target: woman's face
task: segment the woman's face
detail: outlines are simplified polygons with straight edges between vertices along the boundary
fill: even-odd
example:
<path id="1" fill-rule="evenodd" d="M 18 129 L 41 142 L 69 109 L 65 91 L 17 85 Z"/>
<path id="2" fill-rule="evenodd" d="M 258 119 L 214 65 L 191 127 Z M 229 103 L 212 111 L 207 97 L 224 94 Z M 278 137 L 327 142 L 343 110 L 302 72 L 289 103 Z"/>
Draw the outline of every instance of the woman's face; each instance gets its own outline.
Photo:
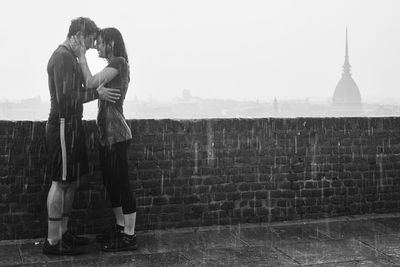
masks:
<path id="1" fill-rule="evenodd" d="M 98 36 L 96 42 L 96 49 L 98 50 L 98 54 L 100 58 L 106 58 L 106 46 L 101 36 Z"/>

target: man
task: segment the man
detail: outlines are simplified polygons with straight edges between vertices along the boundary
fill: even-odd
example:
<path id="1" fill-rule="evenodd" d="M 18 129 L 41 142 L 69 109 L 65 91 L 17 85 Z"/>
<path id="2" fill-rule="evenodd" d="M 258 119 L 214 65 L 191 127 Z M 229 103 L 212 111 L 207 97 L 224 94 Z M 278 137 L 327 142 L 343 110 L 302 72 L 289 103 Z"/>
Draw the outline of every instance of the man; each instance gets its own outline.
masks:
<path id="1" fill-rule="evenodd" d="M 76 255 L 84 252 L 78 247 L 90 243 L 87 238 L 76 236 L 67 229 L 69 214 L 71 210 L 76 188 L 76 182 L 80 177 L 88 172 L 88 165 L 86 151 L 85 138 L 82 123 L 83 104 L 98 98 L 112 102 L 119 99 L 119 89 L 109 89 L 101 86 L 96 89 L 88 89 L 83 86 L 84 82 L 77 58 L 70 46 L 73 37 L 83 37 L 86 48 L 93 48 L 97 33 L 99 29 L 90 18 L 79 17 L 71 21 L 67 38 L 53 53 L 48 63 L 47 69 L 51 103 L 51 108 L 46 127 L 46 138 L 52 182 L 47 198 L 48 220 L 48 235 L 43 246 L 43 253 L 61 255 Z"/>

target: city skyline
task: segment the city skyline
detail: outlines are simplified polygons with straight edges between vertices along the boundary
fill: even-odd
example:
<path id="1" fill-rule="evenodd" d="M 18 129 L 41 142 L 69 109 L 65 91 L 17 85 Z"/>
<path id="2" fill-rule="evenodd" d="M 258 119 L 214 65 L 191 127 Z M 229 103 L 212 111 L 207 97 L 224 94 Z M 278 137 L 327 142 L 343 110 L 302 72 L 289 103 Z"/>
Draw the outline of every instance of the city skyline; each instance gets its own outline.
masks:
<path id="1" fill-rule="evenodd" d="M 331 102 L 324 101 L 318 102 L 313 102 L 308 99 L 286 100 L 279 100 L 275 98 L 273 101 L 264 102 L 255 100 L 251 101 L 241 101 L 233 99 L 204 99 L 200 97 L 192 95 L 189 90 L 184 90 L 182 95 L 171 100 L 150 99 L 146 100 L 140 99 L 130 100 L 126 100 L 124 104 L 124 114 L 127 119 L 196 119 L 219 118 L 252 118 L 279 117 L 284 118 L 307 117 L 363 117 L 400 116 L 400 105 L 390 105 L 363 103 L 360 109 L 340 109 Z M 0 120 L 47 120 L 49 112 L 50 103 L 41 99 L 40 97 L 36 97 L 17 101 L 0 101 Z M 95 120 L 98 112 L 97 101 L 84 105 L 83 120 Z"/>

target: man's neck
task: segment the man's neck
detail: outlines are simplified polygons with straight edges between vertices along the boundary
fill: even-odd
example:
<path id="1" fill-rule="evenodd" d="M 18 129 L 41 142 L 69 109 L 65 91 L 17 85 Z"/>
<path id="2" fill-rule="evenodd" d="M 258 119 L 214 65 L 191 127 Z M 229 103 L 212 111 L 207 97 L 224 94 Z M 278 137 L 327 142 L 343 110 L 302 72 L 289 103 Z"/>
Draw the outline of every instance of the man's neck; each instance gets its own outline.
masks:
<path id="1" fill-rule="evenodd" d="M 72 52 L 75 57 L 76 57 L 76 56 L 72 48 L 69 40 L 67 38 L 61 45 L 65 46 L 67 49 L 71 51 L 71 54 Z"/>
<path id="2" fill-rule="evenodd" d="M 67 39 L 61 44 L 63 45 L 70 49 L 71 49 L 71 47 L 70 43 L 68 39 Z"/>

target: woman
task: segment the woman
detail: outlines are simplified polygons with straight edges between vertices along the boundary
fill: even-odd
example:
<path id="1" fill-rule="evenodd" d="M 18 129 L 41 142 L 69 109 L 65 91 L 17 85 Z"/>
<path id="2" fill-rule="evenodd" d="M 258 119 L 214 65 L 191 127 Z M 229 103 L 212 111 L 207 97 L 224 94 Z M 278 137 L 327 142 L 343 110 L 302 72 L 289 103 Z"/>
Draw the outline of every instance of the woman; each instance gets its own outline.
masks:
<path id="1" fill-rule="evenodd" d="M 72 41 L 72 47 L 79 59 L 79 63 L 88 88 L 96 88 L 104 85 L 109 88 L 115 88 L 120 90 L 121 98 L 114 103 L 99 100 L 97 122 L 100 136 L 99 137 L 100 144 L 99 151 L 100 162 L 104 185 L 106 187 L 116 220 L 116 225 L 111 231 L 111 235 L 101 235 L 97 237 L 98 241 L 106 243 L 102 246 L 102 251 L 118 251 L 136 249 L 138 247 L 135 233 L 136 211 L 136 201 L 131 192 L 128 174 L 127 152 L 132 136 L 131 131 L 125 120 L 123 113 L 123 103 L 128 87 L 130 76 L 128 58 L 124 42 L 121 33 L 115 28 L 106 28 L 99 31 L 95 45 L 98 51 L 99 57 L 107 59 L 108 64 L 103 70 L 96 74 L 92 75 L 87 63 L 85 55 L 86 51 L 82 38 L 79 39 L 75 37 Z"/>

